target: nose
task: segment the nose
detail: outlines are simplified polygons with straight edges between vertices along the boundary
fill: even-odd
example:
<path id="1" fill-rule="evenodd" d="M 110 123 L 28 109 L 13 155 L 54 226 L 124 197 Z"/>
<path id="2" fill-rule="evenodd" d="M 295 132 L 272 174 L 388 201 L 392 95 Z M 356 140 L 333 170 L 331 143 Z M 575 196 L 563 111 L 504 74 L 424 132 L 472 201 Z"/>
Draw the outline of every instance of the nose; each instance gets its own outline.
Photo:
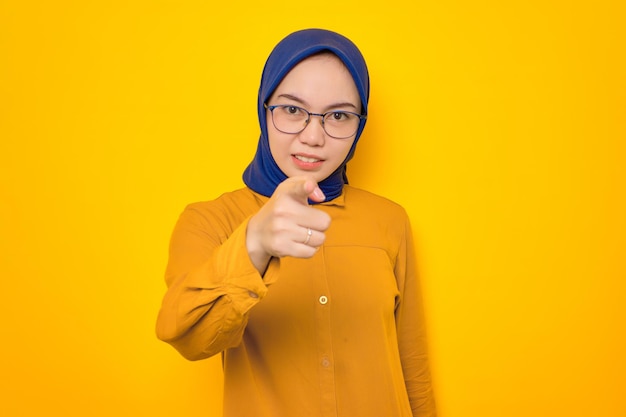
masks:
<path id="1" fill-rule="evenodd" d="M 303 143 L 307 144 L 311 146 L 323 146 L 325 141 L 326 135 L 325 131 L 322 124 L 322 116 L 315 115 L 311 115 L 309 120 L 303 131 L 299 135 L 299 140 Z"/>

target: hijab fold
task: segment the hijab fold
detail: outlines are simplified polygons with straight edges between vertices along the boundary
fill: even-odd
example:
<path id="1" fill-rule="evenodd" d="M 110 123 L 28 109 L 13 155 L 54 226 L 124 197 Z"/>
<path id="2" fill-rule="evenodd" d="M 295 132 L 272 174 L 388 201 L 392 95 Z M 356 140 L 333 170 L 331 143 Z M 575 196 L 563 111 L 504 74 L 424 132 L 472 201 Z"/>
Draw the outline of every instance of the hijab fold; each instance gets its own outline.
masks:
<path id="1" fill-rule="evenodd" d="M 277 165 L 271 153 L 267 132 L 266 113 L 264 105 L 289 71 L 302 60 L 320 52 L 329 51 L 336 55 L 346 66 L 354 81 L 361 100 L 362 114 L 366 115 L 369 96 L 369 75 L 364 58 L 354 43 L 342 35 L 331 31 L 320 29 L 307 29 L 290 34 L 277 44 L 266 61 L 262 76 L 259 90 L 257 107 L 261 132 L 256 153 L 252 161 L 244 172 L 243 177 L 244 183 L 252 190 L 262 195 L 270 197 L 278 185 L 288 178 Z M 348 183 L 346 173 L 346 164 L 353 157 L 356 145 L 366 123 L 366 119 L 361 119 L 354 142 L 346 158 L 337 169 L 319 184 L 326 197 L 325 201 L 329 201 L 341 195 L 344 184 Z"/>

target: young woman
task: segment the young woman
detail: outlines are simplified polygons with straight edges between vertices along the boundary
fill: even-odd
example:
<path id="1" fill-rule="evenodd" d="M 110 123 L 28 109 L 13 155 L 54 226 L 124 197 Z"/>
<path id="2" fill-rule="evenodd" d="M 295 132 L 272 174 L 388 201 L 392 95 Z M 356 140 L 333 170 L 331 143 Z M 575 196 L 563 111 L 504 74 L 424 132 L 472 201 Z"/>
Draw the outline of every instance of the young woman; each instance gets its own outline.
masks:
<path id="1" fill-rule="evenodd" d="M 435 416 L 427 357 L 423 320 L 409 221 L 403 208 L 391 201 L 347 185 L 346 164 L 353 155 L 368 116 L 369 78 L 365 61 L 354 43 L 334 32 L 315 29 L 292 33 L 278 44 L 269 57 L 262 76 L 258 105 L 261 134 L 255 158 L 244 173 L 245 188 L 225 194 L 213 201 L 191 204 L 182 214 L 173 233 L 166 276 L 168 287 L 157 322 L 157 336 L 175 347 L 185 357 L 193 361 L 222 353 L 225 379 L 224 416 L 287 417 L 328 416 L 355 417 Z"/>

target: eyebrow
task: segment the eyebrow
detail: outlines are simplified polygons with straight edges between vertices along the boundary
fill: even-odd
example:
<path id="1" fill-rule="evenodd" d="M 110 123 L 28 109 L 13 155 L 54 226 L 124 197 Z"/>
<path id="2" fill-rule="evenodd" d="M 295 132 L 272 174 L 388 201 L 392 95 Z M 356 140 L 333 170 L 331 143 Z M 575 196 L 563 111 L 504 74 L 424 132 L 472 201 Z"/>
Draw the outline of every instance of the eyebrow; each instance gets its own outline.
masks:
<path id="1" fill-rule="evenodd" d="M 305 100 L 291 94 L 281 94 L 276 97 L 279 98 L 285 98 L 297 102 L 303 106 L 308 107 L 309 103 Z M 335 108 L 350 107 L 356 110 L 358 108 L 355 104 L 348 102 L 337 102 L 339 103 L 334 103 L 326 107 L 326 111 L 327 110 Z"/>

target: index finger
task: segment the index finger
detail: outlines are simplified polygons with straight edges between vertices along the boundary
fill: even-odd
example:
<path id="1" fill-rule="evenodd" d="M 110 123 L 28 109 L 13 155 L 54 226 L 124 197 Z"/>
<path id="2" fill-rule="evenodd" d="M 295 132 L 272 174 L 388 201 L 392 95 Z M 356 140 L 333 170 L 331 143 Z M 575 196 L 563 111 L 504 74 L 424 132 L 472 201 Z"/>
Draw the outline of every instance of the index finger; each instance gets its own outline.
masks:
<path id="1" fill-rule="evenodd" d="M 299 202 L 303 204 L 308 204 L 308 199 L 317 202 L 321 202 L 325 200 L 325 196 L 324 194 L 316 182 L 311 177 L 293 177 L 284 182 L 289 182 L 286 193 Z"/>

